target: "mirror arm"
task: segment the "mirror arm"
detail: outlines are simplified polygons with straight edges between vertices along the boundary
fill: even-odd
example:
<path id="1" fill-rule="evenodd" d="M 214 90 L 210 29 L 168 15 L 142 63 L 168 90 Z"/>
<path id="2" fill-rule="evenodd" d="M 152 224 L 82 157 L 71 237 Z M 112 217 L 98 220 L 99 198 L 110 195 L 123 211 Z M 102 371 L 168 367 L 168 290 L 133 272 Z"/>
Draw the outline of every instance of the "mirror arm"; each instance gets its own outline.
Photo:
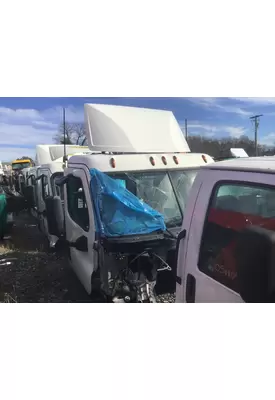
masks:
<path id="1" fill-rule="evenodd" d="M 35 181 L 37 181 L 44 178 L 46 175 L 45 174 L 41 174 L 40 176 L 35 179 Z"/>
<path id="2" fill-rule="evenodd" d="M 73 176 L 74 175 L 70 174 L 68 175 L 67 175 L 59 179 L 58 180 L 57 178 L 55 182 L 57 186 L 62 186 L 66 184 L 68 182 L 69 178 Z"/>

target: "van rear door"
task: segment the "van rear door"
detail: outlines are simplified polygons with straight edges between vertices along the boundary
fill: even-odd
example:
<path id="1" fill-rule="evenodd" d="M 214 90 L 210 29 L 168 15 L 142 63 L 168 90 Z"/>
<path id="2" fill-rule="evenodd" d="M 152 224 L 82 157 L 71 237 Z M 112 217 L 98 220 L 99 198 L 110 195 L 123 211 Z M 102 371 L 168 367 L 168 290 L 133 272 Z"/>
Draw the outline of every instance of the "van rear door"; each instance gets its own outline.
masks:
<path id="1" fill-rule="evenodd" d="M 238 232 L 249 225 L 258 225 L 275 231 L 275 197 L 274 174 L 232 171 L 202 170 L 195 181 L 193 190 L 189 199 L 185 213 L 183 225 L 183 230 L 186 230 L 186 234 L 179 244 L 178 269 L 179 282 L 177 286 L 176 302 L 241 302 L 242 300 L 238 292 L 238 286 L 234 255 L 235 240 Z"/>

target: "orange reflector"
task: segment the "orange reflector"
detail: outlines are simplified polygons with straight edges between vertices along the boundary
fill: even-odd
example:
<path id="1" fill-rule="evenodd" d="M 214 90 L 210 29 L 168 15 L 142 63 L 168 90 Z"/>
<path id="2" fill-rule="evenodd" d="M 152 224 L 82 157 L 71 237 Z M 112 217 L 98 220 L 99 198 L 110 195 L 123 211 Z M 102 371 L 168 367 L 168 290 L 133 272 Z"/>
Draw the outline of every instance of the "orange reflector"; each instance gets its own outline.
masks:
<path id="1" fill-rule="evenodd" d="M 175 156 L 173 156 L 173 159 L 176 165 L 177 164 L 178 166 L 179 163 L 178 158 Z"/>
<path id="2" fill-rule="evenodd" d="M 202 155 L 202 158 L 205 163 L 207 163 L 207 159 L 205 155 Z"/>
<path id="3" fill-rule="evenodd" d="M 153 167 L 154 165 L 155 167 L 155 161 L 153 157 L 150 157 L 150 161 Z"/>
<path id="4" fill-rule="evenodd" d="M 165 157 L 166 156 L 162 156 L 162 158 L 161 158 L 164 165 L 167 165 L 167 161 Z"/>
<path id="5" fill-rule="evenodd" d="M 116 167 L 116 163 L 114 158 L 111 158 L 110 163 L 113 169 L 114 168 Z"/>

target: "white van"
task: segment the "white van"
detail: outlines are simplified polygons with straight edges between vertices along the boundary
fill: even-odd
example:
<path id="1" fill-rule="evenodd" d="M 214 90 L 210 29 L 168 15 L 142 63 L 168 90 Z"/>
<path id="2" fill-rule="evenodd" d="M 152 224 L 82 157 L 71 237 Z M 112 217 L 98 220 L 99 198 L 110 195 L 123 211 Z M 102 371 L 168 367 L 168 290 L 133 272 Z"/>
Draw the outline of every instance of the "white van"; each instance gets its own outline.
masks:
<path id="1" fill-rule="evenodd" d="M 244 298 L 240 297 L 240 282 L 238 278 L 236 247 L 240 233 L 246 228 L 267 229 L 273 235 L 275 231 L 275 157 L 258 157 L 256 158 L 242 158 L 218 162 L 204 166 L 197 175 L 191 190 L 185 211 L 182 229 L 178 239 L 178 254 L 176 302 L 242 302 Z M 252 245 L 250 251 L 252 255 L 260 249 Z M 252 272 L 251 277 L 247 279 L 247 285 L 252 278 Z M 259 263 L 259 267 L 265 267 Z"/>

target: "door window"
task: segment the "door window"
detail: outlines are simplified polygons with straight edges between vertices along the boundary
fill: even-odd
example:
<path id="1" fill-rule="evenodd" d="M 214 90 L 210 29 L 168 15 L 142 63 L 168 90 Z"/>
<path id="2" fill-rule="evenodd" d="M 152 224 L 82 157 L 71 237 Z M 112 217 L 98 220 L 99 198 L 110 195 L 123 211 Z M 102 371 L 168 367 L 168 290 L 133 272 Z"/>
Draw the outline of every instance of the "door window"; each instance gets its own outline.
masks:
<path id="1" fill-rule="evenodd" d="M 236 183 L 223 183 L 215 188 L 209 208 L 202 239 L 198 268 L 203 272 L 217 281 L 238 293 L 236 266 L 234 257 L 235 243 L 236 237 L 238 232 L 251 225 L 258 226 L 275 231 L 275 191 L 274 187 Z"/>
<path id="2" fill-rule="evenodd" d="M 69 214 L 73 221 L 77 223 L 83 230 L 88 231 L 89 229 L 89 215 L 87 205 L 84 188 L 81 179 L 76 177 L 72 177 L 68 179 L 67 186 L 68 210 Z"/>

